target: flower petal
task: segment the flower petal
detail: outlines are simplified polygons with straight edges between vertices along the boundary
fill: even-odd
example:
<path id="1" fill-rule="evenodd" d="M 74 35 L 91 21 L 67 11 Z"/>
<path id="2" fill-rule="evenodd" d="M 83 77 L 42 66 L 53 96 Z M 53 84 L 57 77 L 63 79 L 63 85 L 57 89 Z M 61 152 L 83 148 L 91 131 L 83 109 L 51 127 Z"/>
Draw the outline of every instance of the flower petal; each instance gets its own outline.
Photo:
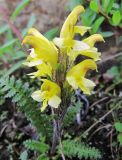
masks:
<path id="1" fill-rule="evenodd" d="M 81 26 L 74 26 L 74 33 L 79 33 L 82 37 L 90 28 L 91 30 L 91 27 Z"/>
<path id="2" fill-rule="evenodd" d="M 72 77 L 74 76 L 67 76 L 66 79 L 68 83 L 72 86 L 72 88 L 76 90 L 77 88 L 78 90 L 78 85 L 75 79 L 75 78 Z"/>
<path id="3" fill-rule="evenodd" d="M 51 64 L 53 68 L 55 68 L 57 63 L 58 58 L 58 54 L 57 49 L 52 42 L 48 41 L 45 37 L 41 35 L 41 39 L 40 36 L 34 36 L 36 35 L 35 33 L 30 35 L 29 35 L 24 38 L 23 43 L 23 44 L 27 44 L 31 45 L 34 49 L 35 55 L 36 53 L 36 58 L 42 59 L 45 62 L 47 62 Z"/>
<path id="4" fill-rule="evenodd" d="M 88 49 L 88 50 L 81 51 L 77 51 L 73 52 L 73 51 L 70 53 L 71 59 L 74 61 L 78 55 L 83 55 L 91 58 L 95 61 L 101 60 L 100 55 L 101 57 L 101 53 L 96 51 L 92 49 Z"/>
<path id="5" fill-rule="evenodd" d="M 73 52 L 74 51 L 83 51 L 91 48 L 90 47 L 88 44 L 81 41 L 74 40 Z"/>
<path id="6" fill-rule="evenodd" d="M 39 90 L 34 92 L 33 92 L 31 96 L 33 99 L 39 102 L 41 102 L 42 101 L 41 96 L 42 98 L 42 94 L 41 90 Z"/>
<path id="7" fill-rule="evenodd" d="M 64 46 L 63 43 L 64 45 L 64 39 L 62 38 L 57 38 L 57 37 L 53 39 L 54 44 L 58 47 L 61 48 L 65 47 Z"/>
<path id="8" fill-rule="evenodd" d="M 46 108 L 48 105 L 47 100 L 44 100 L 41 108 L 41 112 L 43 112 Z"/>
<path id="9" fill-rule="evenodd" d="M 49 42 L 38 30 L 34 28 L 30 28 L 28 31 L 28 35 L 32 35 L 36 37 L 39 37 L 43 42 L 44 40 L 44 42 L 49 44 Z"/>
<path id="10" fill-rule="evenodd" d="M 86 94 L 90 94 L 89 95 L 91 94 L 91 90 L 95 87 L 95 83 L 90 80 L 83 77 L 82 76 L 80 83 L 79 81 L 79 86 L 82 91 Z"/>
<path id="11" fill-rule="evenodd" d="M 102 35 L 98 34 L 93 34 L 95 35 L 92 35 L 89 37 L 83 40 L 83 42 L 87 43 L 90 47 L 93 47 L 96 42 L 99 41 L 103 41 L 104 43 L 104 39 L 103 39 Z"/>
<path id="12" fill-rule="evenodd" d="M 68 71 L 67 76 L 71 76 L 78 77 L 80 76 L 84 77 L 87 71 L 91 69 L 91 70 L 95 70 L 96 69 L 97 71 L 97 66 L 95 62 L 93 60 L 89 59 L 88 59 L 86 60 L 85 60 L 74 66 Z"/>
<path id="13" fill-rule="evenodd" d="M 59 104 L 60 106 L 61 100 L 58 96 L 55 95 L 49 99 L 48 103 L 51 107 L 56 108 L 58 108 Z"/>
<path id="14" fill-rule="evenodd" d="M 89 80 L 84 77 L 89 69 L 93 69 L 91 70 L 97 69 L 97 65 L 96 64 L 93 60 L 92 60 L 89 59 L 85 60 L 76 65 L 70 69 L 66 76 L 66 79 L 69 84 L 75 89 L 78 89 L 78 86 L 84 93 L 89 94 L 91 93 L 91 89 L 96 85 L 91 81 Z"/>
<path id="15" fill-rule="evenodd" d="M 27 66 L 31 67 L 39 65 L 40 65 L 44 62 L 41 60 L 35 60 L 37 61 L 24 62 L 23 64 Z"/>
<path id="16" fill-rule="evenodd" d="M 30 48 L 32 49 L 29 49 L 30 53 L 30 55 L 33 59 L 34 58 L 37 56 L 34 50 L 34 48 Z"/>
<path id="17" fill-rule="evenodd" d="M 78 7 L 77 5 L 69 15 L 63 25 L 60 33 L 60 37 L 63 38 L 71 38 L 72 39 L 74 35 L 74 27 L 77 21 L 78 17 L 80 14 L 80 13 L 84 12 L 84 7 L 80 5 L 78 5 Z"/>

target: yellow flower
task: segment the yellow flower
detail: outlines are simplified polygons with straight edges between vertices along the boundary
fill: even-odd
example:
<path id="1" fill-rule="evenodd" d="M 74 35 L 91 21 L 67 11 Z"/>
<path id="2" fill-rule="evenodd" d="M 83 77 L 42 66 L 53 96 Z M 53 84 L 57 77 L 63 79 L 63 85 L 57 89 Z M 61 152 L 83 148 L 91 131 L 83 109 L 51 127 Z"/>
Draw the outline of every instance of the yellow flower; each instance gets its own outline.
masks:
<path id="1" fill-rule="evenodd" d="M 23 64 L 28 66 L 29 67 L 34 67 L 34 65 L 37 69 L 37 72 L 34 72 L 29 74 L 27 74 L 31 76 L 31 78 L 41 77 L 41 76 L 45 77 L 46 76 L 50 76 L 51 79 L 52 75 L 52 68 L 50 64 L 49 63 L 45 63 L 40 59 L 39 59 L 35 56 L 34 49 L 29 49 L 31 50 L 30 54 L 27 58 L 26 62 L 23 63 Z"/>
<path id="2" fill-rule="evenodd" d="M 77 41 L 73 40 L 75 33 L 80 33 L 82 36 L 89 28 L 90 30 L 90 27 L 80 26 L 75 26 L 76 23 L 79 15 L 80 15 L 80 13 L 84 12 L 84 7 L 80 5 L 76 7 L 75 7 L 71 13 L 69 15 L 63 25 L 60 33 L 60 38 L 54 38 L 53 42 L 60 48 L 62 49 L 62 51 L 67 53 L 70 52 L 72 47 L 77 47 L 77 42 Z M 87 49 L 90 47 L 86 44 L 82 42 L 79 42 L 78 42 L 78 46 L 79 44 L 80 43 L 80 46 L 82 46 L 82 45 Z"/>
<path id="3" fill-rule="evenodd" d="M 52 67 L 55 68 L 57 63 L 58 57 L 58 53 L 56 48 L 52 42 L 48 41 L 48 39 L 47 39 L 40 33 L 35 29 L 34 28 L 30 28 L 28 32 L 28 34 L 24 39 L 22 43 L 24 44 L 28 44 L 32 46 L 32 51 L 29 57 L 27 58 L 30 59 L 32 58 L 34 61 L 39 61 L 38 64 L 40 61 L 44 61 L 43 62 L 51 64 Z M 35 65 L 36 67 L 36 64 Z"/>
<path id="4" fill-rule="evenodd" d="M 104 41 L 103 37 L 99 34 L 96 34 L 92 35 L 82 41 L 86 43 L 91 47 L 94 47 L 94 44 L 98 41 L 103 41 L 104 43 Z"/>
<path id="5" fill-rule="evenodd" d="M 77 43 L 77 47 L 75 46 L 69 54 L 70 58 L 73 60 L 75 60 L 78 55 L 83 55 L 91 58 L 95 61 L 101 60 L 100 55 L 101 57 L 101 53 L 99 52 L 98 52 L 97 48 L 94 47 L 94 44 L 98 41 L 104 41 L 103 37 L 99 34 L 96 34 L 92 35 L 82 41 L 82 43 L 84 43 L 88 45 L 89 46 L 86 50 L 85 45 L 82 44 L 82 46 L 80 46 L 81 41 L 79 44 L 79 47 L 78 45 L 78 41 Z"/>
<path id="6" fill-rule="evenodd" d="M 37 101 L 39 102 L 43 102 L 41 109 L 41 111 L 44 111 L 45 109 L 48 105 L 54 108 L 58 108 L 59 104 L 60 106 L 61 101 L 60 96 L 61 90 L 59 86 L 57 84 L 46 79 L 42 80 L 44 81 L 42 85 L 41 86 L 41 90 L 36 91 L 32 94 L 32 98 Z"/>
<path id="7" fill-rule="evenodd" d="M 96 64 L 93 60 L 88 59 L 86 60 L 85 60 L 76 65 L 70 69 L 66 76 L 66 79 L 69 84 L 74 88 L 72 89 L 76 89 L 80 88 L 85 94 L 91 94 L 91 88 L 92 90 L 95 85 L 95 83 L 90 80 L 85 78 L 85 76 L 88 70 L 90 69 L 94 70 L 96 69 L 97 71 L 97 67 Z"/>
<path id="8" fill-rule="evenodd" d="M 74 40 L 74 37 L 75 33 L 80 33 L 78 34 L 84 35 L 85 32 L 90 29 L 90 27 L 82 26 L 77 26 L 75 25 L 77 21 L 78 17 L 80 13 L 84 12 L 84 9 L 82 5 L 75 7 L 66 20 L 67 21 L 65 21 L 60 33 L 60 38 L 54 38 L 53 42 L 60 48 L 62 53 L 67 53 L 67 54 L 70 58 L 70 60 L 74 61 L 78 55 L 83 55 L 91 58 L 95 61 L 100 60 L 100 54 L 95 47 L 93 47 L 95 42 L 98 41 L 103 41 L 103 39 L 101 35 L 99 34 L 95 34 L 87 38 L 82 41 L 80 41 Z"/>
<path id="9" fill-rule="evenodd" d="M 81 26 L 81 30 L 79 27 L 79 30 L 77 26 L 75 29 L 75 25 L 77 21 L 78 17 L 80 14 L 80 13 L 84 12 L 84 7 L 80 5 L 78 7 L 77 5 L 69 15 L 63 25 L 60 33 L 60 38 L 62 38 L 73 39 L 74 35 L 75 32 L 80 30 L 82 33 L 86 31 L 86 28 L 82 28 Z"/>
<path id="10" fill-rule="evenodd" d="M 49 76 L 51 79 L 52 75 L 52 68 L 49 63 L 48 65 L 44 63 L 41 64 L 36 66 L 37 69 L 39 69 L 35 72 L 29 74 L 27 74 L 31 76 L 31 78 L 42 77 Z"/>

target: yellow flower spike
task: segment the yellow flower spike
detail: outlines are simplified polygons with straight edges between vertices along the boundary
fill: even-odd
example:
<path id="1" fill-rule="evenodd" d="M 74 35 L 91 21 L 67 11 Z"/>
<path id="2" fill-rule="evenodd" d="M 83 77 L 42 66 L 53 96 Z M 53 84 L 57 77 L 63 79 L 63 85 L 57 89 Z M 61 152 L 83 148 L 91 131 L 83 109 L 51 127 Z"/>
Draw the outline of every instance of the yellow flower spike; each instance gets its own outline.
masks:
<path id="1" fill-rule="evenodd" d="M 64 23 L 60 33 L 60 38 L 68 38 L 72 39 L 74 36 L 74 27 L 77 21 L 78 17 L 80 14 L 81 13 L 85 11 L 83 6 L 79 5 L 78 6 L 77 5 L 69 15 Z"/>
<path id="2" fill-rule="evenodd" d="M 95 35 L 92 35 L 82 41 L 86 43 L 91 47 L 93 47 L 96 42 L 99 41 L 103 41 L 104 43 L 104 40 L 102 36 L 103 35 L 97 34 L 93 34 Z"/>
<path id="3" fill-rule="evenodd" d="M 76 65 L 70 69 L 66 76 L 66 79 L 69 84 L 75 89 L 81 88 L 80 89 L 86 94 L 91 94 L 91 90 L 95 85 L 92 81 L 85 78 L 85 76 L 88 70 L 94 70 L 96 69 L 97 71 L 97 66 L 95 62 L 92 60 L 89 59 L 85 60 Z"/>
<path id="4" fill-rule="evenodd" d="M 59 104 L 60 106 L 61 101 L 60 96 L 61 90 L 59 86 L 57 84 L 46 79 L 42 80 L 43 82 L 43 84 L 41 86 L 41 90 L 36 91 L 32 94 L 32 98 L 37 101 L 39 102 L 43 102 L 41 109 L 41 111 L 44 111 L 47 106 L 48 105 L 54 108 L 58 108 Z"/>

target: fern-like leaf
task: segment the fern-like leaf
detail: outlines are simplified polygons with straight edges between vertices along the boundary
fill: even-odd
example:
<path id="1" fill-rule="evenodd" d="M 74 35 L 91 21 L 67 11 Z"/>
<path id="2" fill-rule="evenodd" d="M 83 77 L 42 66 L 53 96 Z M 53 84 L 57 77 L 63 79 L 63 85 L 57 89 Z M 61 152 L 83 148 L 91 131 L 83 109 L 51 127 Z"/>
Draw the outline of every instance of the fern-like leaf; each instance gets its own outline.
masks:
<path id="1" fill-rule="evenodd" d="M 97 159 L 101 158 L 101 155 L 98 149 L 93 148 L 95 147 L 90 147 L 81 143 L 75 142 L 77 141 L 69 140 L 64 140 L 62 144 L 63 146 L 63 151 L 64 155 L 70 158 L 73 157 L 78 157 L 80 159 L 84 158 L 86 159 L 90 158 L 91 160 L 96 159 Z M 59 149 L 61 149 L 60 147 Z"/>
<path id="2" fill-rule="evenodd" d="M 82 106 L 82 104 L 79 100 L 76 104 L 75 102 L 75 105 L 69 107 L 66 114 L 64 118 L 64 127 L 67 127 L 71 125 L 74 121 L 76 117 L 76 115 L 80 110 Z"/>
<path id="3" fill-rule="evenodd" d="M 36 151 L 40 153 L 46 153 L 48 151 L 49 147 L 45 142 L 45 138 L 43 137 L 41 137 L 40 140 L 36 141 L 37 140 L 26 140 L 24 143 L 25 147 L 29 148 L 28 149 Z"/>
<path id="4" fill-rule="evenodd" d="M 3 78 L 0 79 L 0 94 L 2 91 L 2 96 L 3 94 L 5 98 L 11 98 L 12 102 L 17 103 L 17 106 L 18 104 L 20 110 L 26 114 L 26 116 L 36 128 L 38 132 L 39 133 L 43 133 L 41 134 L 45 135 L 45 133 L 49 133 L 49 122 L 48 118 L 45 114 L 41 114 L 40 110 L 37 103 L 31 98 L 31 95 L 34 89 L 29 87 L 29 85 L 28 83 L 24 83 L 19 79 L 20 80 L 16 80 L 14 76 L 10 77 L 9 79 L 9 77 L 5 79 Z M 47 125 L 48 127 L 45 126 Z M 47 130 L 48 128 L 48 132 Z"/>

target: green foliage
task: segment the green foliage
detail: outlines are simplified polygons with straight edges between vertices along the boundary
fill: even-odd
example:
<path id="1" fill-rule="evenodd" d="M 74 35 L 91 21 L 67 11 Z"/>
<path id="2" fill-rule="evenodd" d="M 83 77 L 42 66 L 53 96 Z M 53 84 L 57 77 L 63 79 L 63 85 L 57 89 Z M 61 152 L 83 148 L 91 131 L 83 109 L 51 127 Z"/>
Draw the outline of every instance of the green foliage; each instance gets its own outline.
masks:
<path id="1" fill-rule="evenodd" d="M 27 24 L 27 27 L 22 30 L 22 32 L 23 38 L 25 36 L 28 30 L 28 29 L 32 27 L 36 21 L 36 18 L 34 14 L 32 13 Z"/>
<path id="2" fill-rule="evenodd" d="M 116 66 L 111 67 L 108 71 L 107 69 L 107 74 L 110 74 L 108 75 L 113 76 L 115 81 L 117 82 L 121 80 L 121 74 L 120 76 L 121 71 L 120 73 L 120 68 Z"/>
<path id="3" fill-rule="evenodd" d="M 90 7 L 93 11 L 98 12 L 99 6 L 98 8 L 98 4 L 96 0 L 92 0 L 91 2 L 90 0 Z"/>
<path id="4" fill-rule="evenodd" d="M 2 46 L 0 48 L 0 56 L 2 56 L 3 52 L 4 54 L 6 50 L 7 51 L 17 40 L 18 39 L 11 39 L 10 41 L 6 41 L 8 42 L 6 43 Z"/>
<path id="5" fill-rule="evenodd" d="M 0 34 L 1 34 L 8 30 L 9 26 L 8 25 L 4 25 L 0 27 Z"/>
<path id="6" fill-rule="evenodd" d="M 121 20 L 121 14 L 119 10 L 115 11 L 114 12 L 112 18 L 113 25 L 117 26 L 117 24 L 118 26 Z"/>
<path id="7" fill-rule="evenodd" d="M 0 89 L 0 105 L 4 104 L 5 100 L 4 94 L 1 90 L 1 86 Z"/>
<path id="8" fill-rule="evenodd" d="M 20 3 L 19 4 L 14 11 L 11 16 L 11 19 L 14 20 L 15 20 L 17 16 L 22 10 L 30 1 L 31 0 L 24 0 Z"/>
<path id="9" fill-rule="evenodd" d="M 115 123 L 115 128 L 118 132 L 122 132 L 122 123 L 118 122 Z"/>
<path id="10" fill-rule="evenodd" d="M 51 29 L 44 34 L 45 37 L 49 40 L 53 40 L 55 36 L 56 37 L 58 35 L 59 29 L 60 28 L 56 27 L 52 29 Z"/>
<path id="11" fill-rule="evenodd" d="M 70 0 L 69 6 L 68 6 L 70 10 L 71 10 L 78 5 L 82 4 L 84 0 Z"/>
<path id="12" fill-rule="evenodd" d="M 38 140 L 40 141 L 30 140 L 26 140 L 24 143 L 25 147 L 26 147 L 31 150 L 36 151 L 40 154 L 38 158 L 36 159 L 39 160 L 48 160 L 47 155 L 46 155 L 48 151 L 49 147 L 45 142 L 45 138 L 43 137 L 42 137 Z"/>
<path id="13" fill-rule="evenodd" d="M 48 160 L 50 159 L 46 156 L 42 154 L 39 156 L 38 156 L 37 160 Z"/>
<path id="14" fill-rule="evenodd" d="M 106 38 L 109 37 L 113 36 L 114 34 L 114 33 L 110 31 L 106 31 L 104 32 L 100 32 L 101 35 Z"/>
<path id="15" fill-rule="evenodd" d="M 22 66 L 22 62 L 23 64 L 24 60 L 21 60 L 16 63 L 9 69 L 5 72 L 4 77 L 7 77 L 18 69 L 20 69 Z"/>
<path id="16" fill-rule="evenodd" d="M 63 146 L 63 151 L 64 155 L 71 158 L 72 157 L 78 157 L 80 159 L 84 158 L 86 159 L 90 158 L 91 159 L 96 159 L 101 158 L 101 155 L 98 149 L 95 149 L 93 146 L 93 148 L 88 146 L 81 143 L 79 143 L 73 140 L 64 140 L 62 144 Z M 58 149 L 61 150 L 61 148 Z"/>
<path id="17" fill-rule="evenodd" d="M 27 151 L 23 151 L 25 152 L 22 152 L 20 156 L 20 160 L 27 160 L 28 159 L 28 155 Z"/>
<path id="18" fill-rule="evenodd" d="M 100 33 L 101 34 L 105 37 L 109 37 L 113 35 L 114 34 L 113 32 L 108 30 L 109 31 L 104 32 L 102 29 L 102 25 L 105 21 L 106 22 L 111 26 L 120 26 L 121 28 L 122 22 L 122 8 L 119 2 L 115 2 L 115 0 L 104 0 L 100 1 L 96 0 L 91 0 L 90 2 L 81 0 L 70 0 L 69 7 L 71 10 L 76 6 L 80 4 L 82 4 L 84 6 L 89 6 L 85 8 L 85 13 L 81 14 L 81 20 L 83 25 L 85 26 L 89 26 L 91 27 L 90 34 Z"/>
<path id="19" fill-rule="evenodd" d="M 69 107 L 66 114 L 64 118 L 64 127 L 67 127 L 71 125 L 74 121 L 76 117 L 76 115 L 80 110 L 82 106 L 82 103 L 79 101 L 75 103 L 75 105 Z"/>
<path id="20" fill-rule="evenodd" d="M 122 144 L 122 133 L 119 133 L 117 137 L 117 138 L 119 142 L 121 146 Z"/>
<path id="21" fill-rule="evenodd" d="M 117 136 L 118 142 L 119 140 L 120 145 L 122 145 L 122 123 L 120 122 L 115 122 L 114 126 L 115 126 L 116 131 L 118 131 L 119 132 Z"/>
<path id="22" fill-rule="evenodd" d="M 113 6 L 115 0 L 106 0 L 108 1 L 102 0 L 102 4 L 103 10 L 107 13 L 109 13 L 111 10 Z"/>
<path id="23" fill-rule="evenodd" d="M 40 153 L 46 153 L 48 151 L 49 147 L 45 142 L 45 138 L 43 136 L 42 138 L 41 136 L 40 141 L 30 140 L 26 140 L 24 143 L 24 144 L 27 148 L 32 150 L 37 151 Z"/>
<path id="24" fill-rule="evenodd" d="M 96 20 L 92 26 L 93 26 L 92 31 L 93 34 L 98 33 L 96 32 L 100 29 L 99 28 L 103 22 L 104 21 L 104 17 L 100 16 L 102 17 L 100 17 L 97 19 Z"/>
<path id="25" fill-rule="evenodd" d="M 18 104 L 20 110 L 25 113 L 27 118 L 31 121 L 32 125 L 34 125 L 39 133 L 43 133 L 45 136 L 45 133 L 49 134 L 49 123 L 47 128 L 46 129 L 47 122 L 48 124 L 48 119 L 46 115 L 45 114 L 41 114 L 40 110 L 37 103 L 31 98 L 31 94 L 34 89 L 29 87 L 29 84 L 27 83 L 23 83 L 20 79 L 16 80 L 14 76 L 6 78 L 1 78 L 0 80 L 0 84 L 1 92 L 3 92 L 5 98 L 10 98 L 13 100 L 11 101 Z"/>

